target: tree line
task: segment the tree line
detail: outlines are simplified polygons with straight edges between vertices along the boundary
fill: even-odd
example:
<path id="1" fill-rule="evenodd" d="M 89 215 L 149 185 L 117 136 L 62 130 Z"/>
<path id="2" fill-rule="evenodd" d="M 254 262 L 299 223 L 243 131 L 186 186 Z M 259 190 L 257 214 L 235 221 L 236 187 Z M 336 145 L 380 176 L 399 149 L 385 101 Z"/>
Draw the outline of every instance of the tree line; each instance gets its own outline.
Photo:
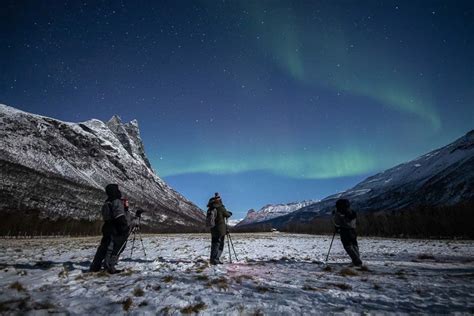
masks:
<path id="1" fill-rule="evenodd" d="M 411 238 L 474 238 L 474 229 L 471 228 L 474 221 L 474 202 L 464 202 L 451 206 L 436 207 L 424 206 L 419 206 L 401 210 L 391 211 L 359 212 L 357 219 L 357 230 L 359 235 L 366 236 L 392 237 Z M 268 232 L 275 228 L 282 232 L 316 234 L 330 234 L 334 232 L 334 227 L 331 217 L 327 216 L 323 217 L 318 217 L 306 222 L 296 222 L 285 224 L 279 227 L 275 227 L 270 223 L 264 223 L 239 227 L 234 230 L 238 232 Z"/>
<path id="2" fill-rule="evenodd" d="M 92 220 L 67 218 L 61 217 L 53 219 L 40 216 L 40 211 L 31 210 L 26 211 L 2 211 L 0 214 L 0 238 L 23 238 L 46 237 L 71 236 L 72 237 L 101 235 L 101 229 L 103 222 L 101 219 Z M 142 223 L 141 228 L 141 233 L 188 233 L 205 232 L 206 230 L 203 223 L 203 227 L 179 225 L 168 224 L 157 227 L 151 227 Z"/>
<path id="3" fill-rule="evenodd" d="M 474 238 L 474 231 L 471 226 L 474 221 L 474 202 L 464 202 L 456 205 L 439 207 L 421 206 L 394 211 L 358 212 L 357 229 L 359 235 L 370 236 L 412 238 Z M 40 217 L 37 211 L 10 212 L 2 210 L 0 218 L 0 237 L 15 238 L 27 238 L 47 236 L 88 236 L 101 234 L 102 221 L 81 219 L 63 218 L 53 219 Z M 313 234 L 333 234 L 334 228 L 331 217 L 317 217 L 307 222 L 295 222 L 276 227 L 269 223 L 259 223 L 241 227 L 231 228 L 231 232 L 269 232 L 275 228 L 283 232 Z M 152 227 L 142 225 L 142 233 L 201 233 L 208 232 L 203 223 L 202 227 L 196 226 L 174 225 L 164 225 Z"/>

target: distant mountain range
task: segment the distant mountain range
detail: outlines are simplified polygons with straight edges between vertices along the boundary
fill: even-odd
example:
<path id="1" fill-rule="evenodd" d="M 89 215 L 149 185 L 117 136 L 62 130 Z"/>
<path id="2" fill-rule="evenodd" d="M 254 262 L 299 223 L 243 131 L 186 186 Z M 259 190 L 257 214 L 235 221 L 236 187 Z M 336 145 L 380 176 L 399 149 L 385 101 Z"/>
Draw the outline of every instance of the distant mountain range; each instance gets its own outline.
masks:
<path id="1" fill-rule="evenodd" d="M 350 200 L 354 209 L 363 212 L 390 211 L 408 209 L 419 206 L 448 206 L 463 202 L 474 202 L 474 129 L 447 146 L 437 149 L 408 162 L 396 166 L 366 179 L 347 191 L 329 196 L 318 202 L 310 204 L 284 215 L 257 221 L 251 220 L 255 215 L 251 214 L 250 221 L 239 223 L 240 228 L 266 224 L 279 229 L 288 225 L 299 223 L 307 223 L 318 217 L 330 215 L 334 208 L 336 200 L 340 198 L 346 198 Z"/>
<path id="2" fill-rule="evenodd" d="M 114 116 L 107 123 L 94 119 L 80 123 L 70 123 L 51 118 L 24 112 L 5 105 L 0 105 L 0 162 L 1 172 L 0 195 L 0 218 L 12 213 L 17 216 L 34 213 L 42 219 L 56 220 L 63 219 L 94 221 L 100 219 L 100 208 L 106 197 L 103 189 L 107 183 L 117 183 L 130 202 L 131 210 L 141 208 L 146 211 L 143 216 L 144 224 L 152 231 L 161 231 L 176 228 L 197 229 L 203 226 L 205 215 L 200 209 L 166 184 L 155 174 L 145 153 L 137 120 L 123 124 L 118 116 Z"/>
<path id="3" fill-rule="evenodd" d="M 270 204 L 266 205 L 257 211 L 250 209 L 247 213 L 246 217 L 235 226 L 237 227 L 247 225 L 249 224 L 262 222 L 291 213 L 306 206 L 316 203 L 318 201 L 305 201 L 301 202 L 296 202 L 285 204 Z"/>

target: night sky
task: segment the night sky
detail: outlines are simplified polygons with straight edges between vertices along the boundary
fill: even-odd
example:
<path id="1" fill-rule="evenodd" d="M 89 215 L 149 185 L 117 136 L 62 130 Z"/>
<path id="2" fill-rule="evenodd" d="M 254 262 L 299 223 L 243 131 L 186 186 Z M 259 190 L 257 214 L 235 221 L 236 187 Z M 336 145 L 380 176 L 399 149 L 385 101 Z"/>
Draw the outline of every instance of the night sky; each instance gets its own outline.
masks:
<path id="1" fill-rule="evenodd" d="M 356 1 L 17 1 L 2 0 L 0 6 L 0 102 L 27 111 L 74 122 L 95 118 L 107 120 L 116 113 L 125 121 L 138 119 L 147 154 L 159 176 L 202 208 L 214 192 L 219 191 L 227 207 L 241 219 L 249 208 L 259 208 L 265 204 L 317 199 L 348 188 L 372 174 L 451 142 L 474 127 L 474 1 Z"/>

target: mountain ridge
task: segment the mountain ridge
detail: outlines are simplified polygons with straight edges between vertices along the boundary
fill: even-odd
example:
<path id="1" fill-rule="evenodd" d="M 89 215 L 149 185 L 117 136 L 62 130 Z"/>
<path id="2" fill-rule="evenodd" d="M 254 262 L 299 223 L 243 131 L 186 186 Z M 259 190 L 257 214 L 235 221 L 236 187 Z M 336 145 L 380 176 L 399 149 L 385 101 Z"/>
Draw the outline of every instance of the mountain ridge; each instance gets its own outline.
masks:
<path id="1" fill-rule="evenodd" d="M 474 200 L 474 130 L 471 130 L 448 145 L 435 149 L 412 160 L 395 166 L 367 178 L 346 191 L 331 195 L 318 202 L 299 209 L 291 213 L 257 223 L 263 225 L 270 225 L 279 229 L 288 225 L 309 222 L 318 217 L 330 215 L 338 198 L 348 198 L 355 209 L 364 212 L 393 211 L 412 208 L 419 206 L 448 206 Z"/>
<path id="2" fill-rule="evenodd" d="M 26 112 L 4 105 L 0 105 L 0 146 L 0 160 L 3 180 L 0 189 L 0 214 L 11 212 L 35 211 L 43 218 L 54 220 L 60 218 L 72 218 L 76 220 L 99 220 L 100 206 L 105 198 L 104 187 L 107 183 L 118 183 L 125 196 L 130 199 L 131 209 L 142 208 L 147 211 L 144 215 L 144 224 L 152 231 L 169 230 L 173 227 L 194 228 L 198 231 L 205 221 L 203 211 L 166 184 L 153 170 L 145 152 L 137 120 L 123 124 L 118 116 L 113 116 L 107 123 L 94 119 L 78 123 L 65 122 L 52 118 Z"/>
<path id="3" fill-rule="evenodd" d="M 236 225 L 236 227 L 264 221 L 277 217 L 285 215 L 295 211 L 306 206 L 318 202 L 310 200 L 308 201 L 304 200 L 306 201 L 298 202 L 283 203 L 273 204 L 267 204 L 263 206 L 260 210 L 256 211 L 254 209 L 250 209 L 247 213 L 246 217 Z"/>

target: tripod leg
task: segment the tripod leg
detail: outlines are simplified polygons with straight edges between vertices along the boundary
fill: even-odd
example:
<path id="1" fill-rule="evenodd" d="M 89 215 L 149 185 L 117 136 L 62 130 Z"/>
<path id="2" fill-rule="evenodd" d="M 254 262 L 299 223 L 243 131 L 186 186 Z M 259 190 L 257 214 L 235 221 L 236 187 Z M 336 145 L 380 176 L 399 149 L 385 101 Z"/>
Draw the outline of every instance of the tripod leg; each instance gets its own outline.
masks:
<path id="1" fill-rule="evenodd" d="M 142 233 L 138 233 L 139 235 L 139 237 L 142 247 L 145 257 L 146 258 L 147 257 L 145 248 L 141 234 Z"/>
<path id="2" fill-rule="evenodd" d="M 326 260 L 326 264 L 327 264 L 330 251 L 332 247 L 333 242 L 336 234 L 336 231 L 335 231 L 332 238 L 329 249 L 327 255 Z"/>
<path id="3" fill-rule="evenodd" d="M 130 233 L 127 237 L 126 241 L 125 241 L 119 250 L 118 254 L 120 255 L 124 250 L 127 243 L 128 243 L 130 237 Z"/>
<path id="4" fill-rule="evenodd" d="M 233 250 L 236 261 L 238 261 L 238 260 L 234 246 L 232 239 L 230 234 L 228 234 L 228 236 L 230 243 L 232 247 L 232 251 Z"/>
<path id="5" fill-rule="evenodd" d="M 228 249 L 229 255 L 230 263 L 232 263 L 232 258 L 230 246 L 229 238 L 227 238 Z"/>
<path id="6" fill-rule="evenodd" d="M 136 234 L 134 231 L 133 236 L 132 243 L 131 252 L 130 259 L 132 259 L 133 255 L 134 245 L 136 238 Z"/>

